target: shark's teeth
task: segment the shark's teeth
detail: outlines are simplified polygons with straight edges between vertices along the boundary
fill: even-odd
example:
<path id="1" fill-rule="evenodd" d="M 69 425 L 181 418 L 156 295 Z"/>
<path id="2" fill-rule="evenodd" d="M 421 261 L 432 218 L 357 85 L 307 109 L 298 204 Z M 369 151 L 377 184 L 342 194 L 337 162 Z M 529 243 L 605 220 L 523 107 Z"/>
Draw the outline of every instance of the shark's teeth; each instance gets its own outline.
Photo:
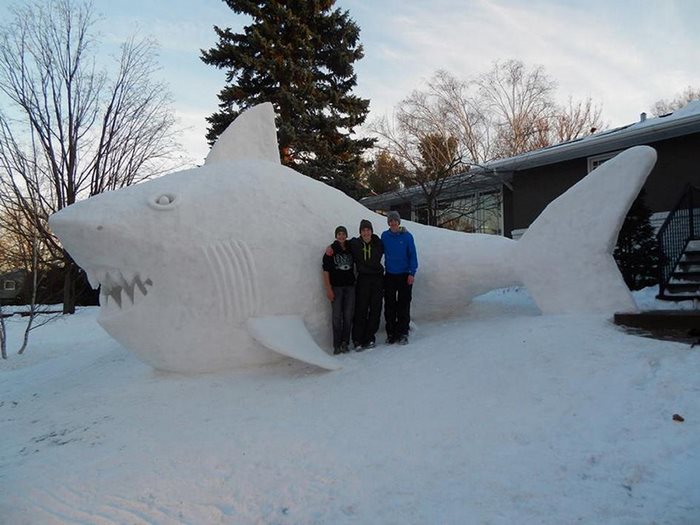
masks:
<path id="1" fill-rule="evenodd" d="M 135 280 L 135 284 L 138 288 L 139 290 L 144 296 L 147 295 L 147 291 L 146 284 L 150 284 L 152 287 L 152 281 L 148 278 L 145 283 L 140 280 L 137 275 L 137 279 Z"/>
<path id="2" fill-rule="evenodd" d="M 98 278 L 96 272 L 89 270 L 85 271 L 88 281 L 92 288 L 96 290 L 100 285 L 99 279 Z"/>
<path id="3" fill-rule="evenodd" d="M 106 279 L 107 271 L 103 269 L 100 269 L 93 272 L 99 284 L 104 288 L 104 284 Z"/>
<path id="4" fill-rule="evenodd" d="M 121 310 L 140 302 L 140 300 L 148 294 L 148 288 L 153 286 L 153 281 L 149 278 L 142 280 L 138 273 L 123 272 L 111 269 L 107 270 L 101 269 L 92 271 L 91 274 L 98 278 L 102 297 L 101 304 L 106 307 L 108 305 L 115 307 Z"/>

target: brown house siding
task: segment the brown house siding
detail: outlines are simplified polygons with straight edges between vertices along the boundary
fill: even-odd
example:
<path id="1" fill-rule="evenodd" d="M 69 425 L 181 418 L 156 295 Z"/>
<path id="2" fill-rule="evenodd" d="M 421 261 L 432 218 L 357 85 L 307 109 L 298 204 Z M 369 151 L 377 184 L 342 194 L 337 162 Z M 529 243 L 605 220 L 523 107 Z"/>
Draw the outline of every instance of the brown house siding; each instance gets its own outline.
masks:
<path id="1" fill-rule="evenodd" d="M 563 193 L 586 175 L 587 165 L 586 159 L 577 159 L 557 164 L 539 167 L 515 173 L 512 184 L 513 186 L 512 229 L 518 229 L 527 228 L 540 214 L 548 204 Z"/>
<path id="2" fill-rule="evenodd" d="M 516 172 L 512 180 L 513 192 L 512 206 L 504 206 L 505 224 L 512 223 L 512 227 L 506 230 L 507 234 L 514 229 L 526 229 L 535 220 L 549 203 L 579 181 L 587 174 L 588 164 L 587 157 Z M 694 134 L 649 144 L 656 149 L 658 156 L 657 162 L 645 185 L 647 196 L 646 204 L 655 212 L 669 211 L 676 203 L 682 191 L 688 183 L 700 186 L 700 134 Z M 512 215 L 512 219 L 508 219 L 508 215 Z"/>
<path id="3" fill-rule="evenodd" d="M 647 196 L 647 205 L 651 208 L 652 212 L 669 211 L 675 206 L 685 186 L 689 183 L 700 187 L 700 133 L 686 136 L 651 144 L 657 151 L 658 155 L 657 162 L 645 185 Z"/>

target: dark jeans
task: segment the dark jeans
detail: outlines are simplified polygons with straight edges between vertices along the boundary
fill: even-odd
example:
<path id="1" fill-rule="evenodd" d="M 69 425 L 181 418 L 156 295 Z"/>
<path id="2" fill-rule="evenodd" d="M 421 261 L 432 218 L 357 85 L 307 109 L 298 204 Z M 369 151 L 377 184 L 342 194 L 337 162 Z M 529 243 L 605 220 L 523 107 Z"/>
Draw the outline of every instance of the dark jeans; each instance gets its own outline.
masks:
<path id="1" fill-rule="evenodd" d="M 333 287 L 333 291 L 335 295 L 332 305 L 333 346 L 337 350 L 342 342 L 349 344 L 355 301 L 355 291 L 354 286 L 344 286 L 342 287 Z"/>
<path id="2" fill-rule="evenodd" d="M 379 327 L 382 305 L 383 283 L 383 276 L 380 274 L 358 274 L 357 281 L 355 287 L 356 292 L 355 311 L 353 329 L 353 340 L 356 344 L 365 345 L 375 340 L 375 335 Z"/>
<path id="3" fill-rule="evenodd" d="M 385 275 L 384 288 L 385 312 L 385 322 L 387 334 L 390 339 L 395 339 L 408 334 L 410 319 L 410 305 L 412 297 L 412 286 L 407 283 L 408 274 L 387 274 Z"/>

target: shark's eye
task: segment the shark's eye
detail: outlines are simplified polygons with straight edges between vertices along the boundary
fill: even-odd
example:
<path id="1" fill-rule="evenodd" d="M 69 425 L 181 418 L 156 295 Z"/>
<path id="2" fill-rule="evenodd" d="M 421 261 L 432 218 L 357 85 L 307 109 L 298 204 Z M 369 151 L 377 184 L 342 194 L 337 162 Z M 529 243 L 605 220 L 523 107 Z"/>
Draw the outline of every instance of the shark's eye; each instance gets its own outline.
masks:
<path id="1" fill-rule="evenodd" d="M 157 210 L 169 210 L 175 208 L 179 204 L 179 200 L 174 193 L 160 193 L 153 196 L 149 199 L 149 205 L 153 208 Z"/>

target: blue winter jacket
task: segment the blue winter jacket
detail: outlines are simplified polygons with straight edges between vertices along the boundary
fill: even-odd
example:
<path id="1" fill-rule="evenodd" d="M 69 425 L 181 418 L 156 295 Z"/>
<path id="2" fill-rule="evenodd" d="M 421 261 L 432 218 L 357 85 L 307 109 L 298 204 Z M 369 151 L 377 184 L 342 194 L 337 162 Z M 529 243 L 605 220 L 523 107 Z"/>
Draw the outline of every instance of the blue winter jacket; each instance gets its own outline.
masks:
<path id="1" fill-rule="evenodd" d="M 382 233 L 381 238 L 384 245 L 385 267 L 387 273 L 396 274 L 408 274 L 415 275 L 418 267 L 417 252 L 412 234 L 403 228 L 396 233 L 387 230 Z"/>

